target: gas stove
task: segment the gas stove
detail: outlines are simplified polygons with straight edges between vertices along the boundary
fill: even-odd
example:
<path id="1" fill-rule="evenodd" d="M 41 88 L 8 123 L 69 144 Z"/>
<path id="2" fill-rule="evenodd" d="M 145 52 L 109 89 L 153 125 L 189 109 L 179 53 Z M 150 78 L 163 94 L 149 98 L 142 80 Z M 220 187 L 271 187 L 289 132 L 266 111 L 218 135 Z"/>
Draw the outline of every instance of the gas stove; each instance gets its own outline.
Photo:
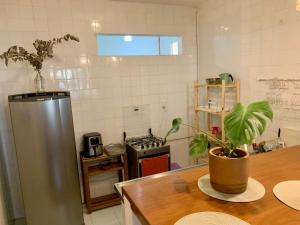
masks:
<path id="1" fill-rule="evenodd" d="M 135 137 L 129 138 L 125 140 L 126 144 L 129 145 L 137 151 L 146 150 L 148 149 L 160 147 L 164 145 L 163 140 L 162 138 L 154 136 L 155 135 L 150 134 L 148 135 L 139 137 Z"/>
<path id="2" fill-rule="evenodd" d="M 170 145 L 164 143 L 163 138 L 159 137 L 156 136 L 151 133 L 151 129 L 149 129 L 149 135 L 134 137 L 126 138 L 126 134 L 124 131 L 124 141 L 126 146 L 126 150 L 128 158 L 128 165 L 129 179 L 132 179 L 137 178 L 142 176 L 141 173 L 141 161 L 146 158 L 149 158 L 164 155 L 168 155 L 169 159 L 169 165 L 170 163 Z"/>

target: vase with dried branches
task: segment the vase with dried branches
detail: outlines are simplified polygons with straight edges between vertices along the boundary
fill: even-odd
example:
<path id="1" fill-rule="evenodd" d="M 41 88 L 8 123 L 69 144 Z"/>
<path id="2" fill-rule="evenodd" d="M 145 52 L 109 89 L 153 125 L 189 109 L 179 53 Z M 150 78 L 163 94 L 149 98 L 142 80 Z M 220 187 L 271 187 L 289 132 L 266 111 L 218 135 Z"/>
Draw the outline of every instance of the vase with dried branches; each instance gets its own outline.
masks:
<path id="1" fill-rule="evenodd" d="M 0 59 L 4 59 L 6 66 L 8 66 L 9 59 L 15 62 L 20 61 L 20 62 L 27 61 L 33 68 L 37 72 L 36 76 L 34 80 L 36 92 L 44 92 L 44 79 L 42 75 L 41 76 L 41 71 L 43 67 L 43 63 L 46 58 L 53 58 L 53 50 L 54 46 L 64 41 L 68 41 L 70 40 L 74 41 L 79 42 L 79 38 L 69 34 L 67 34 L 58 38 L 54 38 L 51 40 L 46 41 L 42 40 L 37 40 L 33 43 L 34 49 L 35 47 L 36 52 L 29 52 L 24 48 L 20 46 L 11 46 L 7 51 L 0 55 Z"/>

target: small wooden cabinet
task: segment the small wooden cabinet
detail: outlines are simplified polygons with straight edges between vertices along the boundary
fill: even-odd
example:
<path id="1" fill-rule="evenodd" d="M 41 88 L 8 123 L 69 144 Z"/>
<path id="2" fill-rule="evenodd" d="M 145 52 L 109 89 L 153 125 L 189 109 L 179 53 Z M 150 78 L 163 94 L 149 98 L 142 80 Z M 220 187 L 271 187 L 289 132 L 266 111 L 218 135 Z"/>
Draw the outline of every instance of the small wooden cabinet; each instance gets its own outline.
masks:
<path id="1" fill-rule="evenodd" d="M 116 192 L 108 195 L 96 197 L 92 198 L 90 192 L 90 186 L 89 179 L 91 176 L 100 175 L 104 173 L 113 172 L 117 172 L 120 182 L 128 179 L 128 174 L 127 157 L 126 152 L 121 154 L 110 154 L 104 149 L 103 155 L 97 157 L 89 158 L 85 157 L 81 152 L 80 157 L 82 171 L 82 175 L 84 195 L 87 211 L 88 215 L 89 214 L 96 210 L 116 205 L 120 204 L 120 199 Z"/>

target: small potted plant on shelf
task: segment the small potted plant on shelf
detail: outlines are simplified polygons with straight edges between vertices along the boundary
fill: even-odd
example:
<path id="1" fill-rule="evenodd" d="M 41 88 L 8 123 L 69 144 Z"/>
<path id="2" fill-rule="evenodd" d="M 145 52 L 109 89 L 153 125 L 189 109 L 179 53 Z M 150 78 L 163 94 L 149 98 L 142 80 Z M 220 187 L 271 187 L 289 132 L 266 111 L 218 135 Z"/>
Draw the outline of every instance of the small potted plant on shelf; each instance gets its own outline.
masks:
<path id="1" fill-rule="evenodd" d="M 44 79 L 41 74 L 42 66 L 43 68 L 43 63 L 46 58 L 53 58 L 53 47 L 63 41 L 67 41 L 71 40 L 74 41 L 79 42 L 79 38 L 69 34 L 64 35 L 64 36 L 47 41 L 40 40 L 36 40 L 33 44 L 34 48 L 35 48 L 36 52 L 29 52 L 22 47 L 18 46 L 11 46 L 7 51 L 0 55 L 0 59 L 4 59 L 6 66 L 8 66 L 9 59 L 15 62 L 19 61 L 23 62 L 24 61 L 28 61 L 29 63 L 37 73 L 34 80 L 35 84 L 35 88 L 37 92 L 44 92 Z"/>
<path id="2" fill-rule="evenodd" d="M 218 191 L 225 193 L 235 194 L 244 192 L 246 190 L 248 181 L 248 163 L 249 153 L 240 147 L 241 145 L 248 144 L 252 144 L 253 140 L 263 134 L 266 129 L 273 118 L 273 112 L 270 103 L 266 101 L 260 101 L 252 103 L 248 106 L 244 106 L 240 103 L 236 104 L 230 113 L 225 117 L 224 124 L 225 135 L 228 141 L 223 142 L 208 132 L 183 123 L 181 118 L 177 118 L 173 120 L 171 129 L 168 132 L 165 137 L 165 141 L 169 135 L 178 131 L 181 125 L 184 125 L 195 129 L 196 133 L 189 147 L 190 155 L 193 157 L 198 157 L 205 152 L 206 152 L 210 141 L 214 143 L 218 146 L 209 150 L 209 165 L 210 181 L 213 188 Z"/>

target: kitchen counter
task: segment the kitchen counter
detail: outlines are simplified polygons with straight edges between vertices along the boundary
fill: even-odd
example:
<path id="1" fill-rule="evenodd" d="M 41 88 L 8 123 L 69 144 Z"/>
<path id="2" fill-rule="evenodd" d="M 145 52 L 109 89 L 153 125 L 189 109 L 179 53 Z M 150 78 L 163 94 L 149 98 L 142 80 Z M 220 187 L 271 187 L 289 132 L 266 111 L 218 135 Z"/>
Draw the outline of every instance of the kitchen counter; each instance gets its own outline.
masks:
<path id="1" fill-rule="evenodd" d="M 123 200 L 123 195 L 122 191 L 124 187 L 130 185 L 135 184 L 142 181 L 151 180 L 164 177 L 176 173 L 186 171 L 191 169 L 200 167 L 204 166 L 208 164 L 207 161 L 203 160 L 198 160 L 198 161 L 197 165 L 196 165 L 189 167 L 182 168 L 174 170 L 161 173 L 143 177 L 130 180 L 117 183 L 114 184 L 114 187 L 117 193 L 122 200 Z"/>
<path id="2" fill-rule="evenodd" d="M 247 203 L 231 203 L 215 199 L 206 195 L 200 191 L 197 185 L 198 178 L 208 173 L 208 166 L 197 167 L 174 172 L 162 177 L 141 180 L 137 181 L 133 184 L 122 187 L 124 196 L 125 214 L 125 225 L 137 224 L 148 225 L 173 225 L 179 219 L 186 215 L 197 212 L 206 211 L 215 211 L 227 213 L 240 218 L 253 225 L 299 225 L 300 221 L 300 212 L 287 206 L 278 200 L 273 194 L 272 189 L 279 182 L 287 180 L 300 180 L 300 146 L 293 147 L 262 154 L 252 155 L 250 158 L 250 176 L 262 183 L 266 189 L 266 193 L 264 197 L 258 201 Z"/>

